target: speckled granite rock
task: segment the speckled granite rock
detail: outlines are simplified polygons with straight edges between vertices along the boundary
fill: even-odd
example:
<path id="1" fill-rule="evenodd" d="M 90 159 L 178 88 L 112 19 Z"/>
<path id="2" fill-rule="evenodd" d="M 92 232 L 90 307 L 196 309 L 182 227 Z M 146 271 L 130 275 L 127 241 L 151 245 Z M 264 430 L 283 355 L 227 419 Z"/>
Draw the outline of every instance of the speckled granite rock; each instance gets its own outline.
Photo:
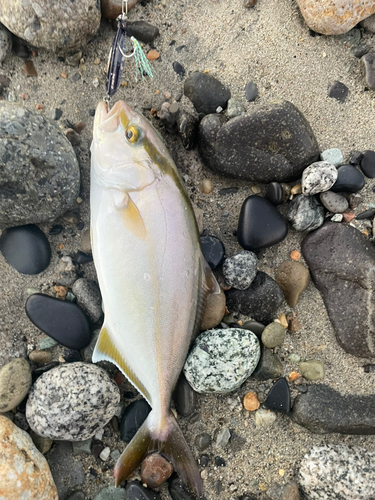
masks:
<path id="1" fill-rule="evenodd" d="M 0 415 L 0 498 L 8 500 L 19 500 L 23 499 L 32 500 L 58 500 L 56 488 L 47 462 L 43 455 L 37 450 L 29 435 L 17 427 L 7 418 Z"/>
<path id="2" fill-rule="evenodd" d="M 14 358 L 26 358 L 26 345 L 23 339 L 23 333 L 19 331 L 6 329 L 6 325 L 4 329 L 0 331 L 0 367 L 4 366 L 7 363 Z"/>
<path id="3" fill-rule="evenodd" d="M 53 123 L 46 120 L 42 115 L 31 112 L 20 106 L 4 101 L 0 101 L 0 210 L 1 228 L 46 221 L 54 219 L 74 206 L 80 187 L 80 174 L 78 162 L 74 150 L 69 142 Z"/>
<path id="4" fill-rule="evenodd" d="M 239 387 L 251 374 L 257 366 L 260 356 L 260 346 L 256 335 L 249 331 L 235 328 L 210 330 L 201 334 L 196 340 L 184 366 L 185 377 L 197 393 L 228 393 Z"/>
<path id="5" fill-rule="evenodd" d="M 224 278 L 227 284 L 238 289 L 243 290 L 249 287 L 256 276 L 258 259 L 254 253 L 249 251 L 242 251 L 237 254 L 227 258 L 224 262 L 222 267 Z"/>
<path id="6" fill-rule="evenodd" d="M 96 0 L 81 0 L 76 2 L 69 0 L 56 0 L 52 2 L 48 0 L 29 1 L 19 0 L 0 0 L 0 21 L 13 33 L 36 47 L 56 51 L 72 51 L 77 50 L 88 42 L 94 35 L 99 28 L 101 16 L 100 3 Z"/>
<path id="7" fill-rule="evenodd" d="M 13 409 L 25 398 L 30 388 L 32 380 L 31 379 L 31 371 L 29 363 L 24 359 L 19 358 L 12 360 L 0 369 L 0 413 L 4 413 Z"/>
<path id="8" fill-rule="evenodd" d="M 120 396 L 118 387 L 109 377 L 105 370 L 97 366 L 79 362 L 59 366 L 43 374 L 33 386 L 29 396 L 26 408 L 27 421 L 34 432 L 44 437 L 57 440 L 68 440 L 77 441 L 89 439 L 113 417 L 116 411 Z"/>
<path id="9" fill-rule="evenodd" d="M 351 0 L 297 0 L 297 3 L 307 24 L 313 31 L 327 35 L 336 35 L 346 33 L 362 20 L 372 15 L 375 11 L 375 5 L 373 0 L 358 0 L 354 2 Z"/>
<path id="10" fill-rule="evenodd" d="M 325 161 L 321 161 L 313 163 L 304 170 L 302 176 L 302 192 L 304 196 L 309 196 L 329 190 L 337 180 L 338 174 L 337 168 L 333 165 Z"/>
<path id="11" fill-rule="evenodd" d="M 299 482 L 302 489 L 307 496 L 309 500 L 339 500 L 343 499 L 360 500 L 372 500 L 375 496 L 375 478 L 374 474 L 375 464 L 375 453 L 366 451 L 362 448 L 343 445 L 330 445 L 326 446 L 313 446 L 302 460 L 299 472 Z"/>
<path id="12" fill-rule="evenodd" d="M 294 230 L 299 231 L 312 231 L 321 226 L 324 222 L 325 209 L 320 203 L 315 196 L 309 196 L 307 197 L 301 194 L 295 197 L 289 204 L 286 216 L 287 220 L 290 222 Z"/>

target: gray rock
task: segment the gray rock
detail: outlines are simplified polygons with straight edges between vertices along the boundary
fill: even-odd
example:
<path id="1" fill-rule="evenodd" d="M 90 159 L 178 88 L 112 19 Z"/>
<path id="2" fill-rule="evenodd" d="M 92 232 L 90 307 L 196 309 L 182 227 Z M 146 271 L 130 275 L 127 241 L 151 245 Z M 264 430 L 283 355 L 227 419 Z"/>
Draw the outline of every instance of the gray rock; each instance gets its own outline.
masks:
<path id="1" fill-rule="evenodd" d="M 211 444 L 212 440 L 211 441 L 211 437 L 207 432 L 197 435 L 194 441 L 195 446 L 196 446 L 199 451 L 203 451 L 208 448 Z"/>
<path id="2" fill-rule="evenodd" d="M 29 391 L 31 384 L 31 371 L 29 363 L 25 359 L 20 358 L 12 360 L 0 369 L 0 414 L 14 409 L 26 396 Z"/>
<path id="3" fill-rule="evenodd" d="M 375 88 L 375 52 L 373 51 L 362 56 L 361 61 L 362 62 L 365 74 L 365 80 L 366 84 L 370 89 L 374 90 Z"/>
<path id="4" fill-rule="evenodd" d="M 360 22 L 360 25 L 367 31 L 371 33 L 375 33 L 375 14 L 373 14 L 368 17 Z"/>
<path id="5" fill-rule="evenodd" d="M 343 196 L 339 194 L 332 191 L 327 191 L 320 194 L 320 200 L 326 209 L 332 213 L 339 214 L 343 213 L 348 209 L 349 205 L 347 199 Z"/>
<path id="6" fill-rule="evenodd" d="M 227 101 L 230 99 L 231 95 L 230 91 L 218 80 L 211 75 L 195 71 L 185 80 L 184 87 L 184 93 L 192 102 L 197 112 L 205 114 L 216 113 L 218 107 L 225 109 L 227 105 Z"/>
<path id="7" fill-rule="evenodd" d="M 336 167 L 326 161 L 320 161 L 313 163 L 304 170 L 302 176 L 302 194 L 306 196 L 311 196 L 329 190 L 333 186 L 336 181 L 338 176 L 338 172 Z"/>
<path id="8" fill-rule="evenodd" d="M 283 366 L 280 359 L 277 354 L 273 353 L 270 349 L 263 348 L 261 354 L 260 360 L 258 364 L 251 377 L 257 380 L 262 381 L 277 378 L 282 376 L 283 370 Z"/>
<path id="9" fill-rule="evenodd" d="M 87 313 L 91 321 L 95 324 L 102 317 L 103 313 L 101 305 L 102 301 L 100 290 L 97 284 L 94 282 L 85 278 L 81 278 L 74 282 L 72 289 L 72 293 L 76 296 L 77 300 L 77 304 Z"/>
<path id="10" fill-rule="evenodd" d="M 353 227 L 342 224 L 327 223 L 318 230 L 306 236 L 301 245 L 303 255 L 309 267 L 312 278 L 317 288 L 321 294 L 338 341 L 345 351 L 360 357 L 370 357 L 375 356 L 375 313 L 373 293 L 375 285 L 375 247 L 362 233 Z"/>
<path id="11" fill-rule="evenodd" d="M 366 451 L 362 448 L 344 445 L 325 445 L 312 447 L 301 461 L 299 472 L 299 483 L 302 490 L 309 500 L 339 500 L 343 499 L 370 500 L 374 499 L 375 483 L 374 471 L 375 465 L 375 453 Z"/>
<path id="12" fill-rule="evenodd" d="M 125 500 L 129 498 L 125 489 L 121 488 L 117 488 L 114 486 L 110 486 L 102 489 L 99 492 L 94 498 L 94 500 Z"/>
<path id="13" fill-rule="evenodd" d="M 92 338 L 90 343 L 88 347 L 85 348 L 82 352 L 84 361 L 88 363 L 92 363 L 92 356 L 100 333 L 100 329 L 96 329 L 92 334 Z"/>
<path id="14" fill-rule="evenodd" d="M 23 333 L 19 331 L 9 330 L 1 328 L 0 333 L 0 367 L 1 367 L 8 363 L 11 359 L 16 358 L 26 358 L 26 345 L 22 339 L 23 337 Z"/>
<path id="15" fill-rule="evenodd" d="M 340 166 L 343 162 L 344 161 L 342 152 L 337 148 L 332 148 L 330 149 L 324 150 L 320 155 L 320 159 L 333 165 L 336 167 Z"/>
<path id="16" fill-rule="evenodd" d="M 177 127 L 181 140 L 183 147 L 187 150 L 189 150 L 196 146 L 197 140 L 198 121 L 196 117 L 189 113 L 184 110 L 180 110 L 177 119 Z"/>
<path id="17" fill-rule="evenodd" d="M 222 268 L 224 278 L 227 284 L 237 289 L 244 290 L 250 286 L 256 275 L 257 271 L 257 265 L 258 261 L 257 257 L 253 252 L 247 251 L 242 251 L 237 254 L 227 258 L 224 262 Z"/>
<path id="18" fill-rule="evenodd" d="M 227 106 L 227 115 L 229 119 L 245 114 L 246 111 L 244 106 L 239 102 L 232 98 L 231 97 L 228 101 Z"/>
<path id="19" fill-rule="evenodd" d="M 246 84 L 245 89 L 245 96 L 247 100 L 247 101 L 251 102 L 255 100 L 255 99 L 258 94 L 258 90 L 257 85 L 252 82 L 250 82 Z"/>
<path id="20" fill-rule="evenodd" d="M 262 333 L 261 338 L 263 345 L 267 348 L 271 349 L 282 345 L 285 339 L 285 329 L 279 322 L 273 322 L 266 326 Z"/>
<path id="21" fill-rule="evenodd" d="M 314 196 L 307 197 L 301 194 L 293 198 L 288 207 L 286 218 L 291 224 L 294 230 L 299 231 L 312 231 L 320 227 L 324 222 L 324 218 L 325 212 L 324 208 Z"/>
<path id="22" fill-rule="evenodd" d="M 313 360 L 309 360 L 299 363 L 299 368 L 301 376 L 310 381 L 323 380 L 324 378 L 324 366 L 321 361 Z"/>
<path id="23" fill-rule="evenodd" d="M 209 330 L 199 335 L 194 344 L 184 366 L 184 373 L 187 380 L 197 393 L 219 393 L 224 394 L 232 391 L 239 387 L 251 375 L 258 363 L 260 355 L 260 346 L 256 335 L 249 331 L 237 328 Z"/>
<path id="24" fill-rule="evenodd" d="M 104 370 L 98 366 L 77 362 L 58 366 L 42 375 L 33 386 L 28 399 L 26 409 L 26 417 L 31 428 L 39 435 L 52 439 L 61 440 L 82 441 L 94 436 L 97 431 L 105 426 L 114 415 L 120 398 L 119 390 L 117 386 Z"/>
<path id="25" fill-rule="evenodd" d="M 266 183 L 276 181 L 280 182 L 298 179 L 302 173 L 303 169 L 319 158 L 319 148 L 309 123 L 295 106 L 287 101 L 277 101 L 279 102 L 256 106 L 248 113 L 223 123 L 224 117 L 216 115 L 209 115 L 203 118 L 200 124 L 199 139 L 199 148 L 203 158 L 210 168 L 216 172 L 231 177 Z"/>
<path id="26" fill-rule="evenodd" d="M 81 249 L 84 253 L 89 254 L 93 253 L 92 252 L 91 245 L 90 232 L 90 228 L 82 233 L 81 240 Z"/>
<path id="27" fill-rule="evenodd" d="M 224 448 L 228 443 L 231 437 L 231 435 L 230 431 L 227 427 L 223 427 L 219 432 L 216 439 L 216 447 L 220 448 Z"/>
<path id="28" fill-rule="evenodd" d="M 315 433 L 334 433 L 362 435 L 371 435 L 375 434 L 375 395 L 367 396 L 348 395 L 344 396 L 334 389 L 324 384 L 315 384 L 308 386 L 307 392 L 298 395 L 293 406 L 292 417 L 293 421 Z"/>
<path id="29" fill-rule="evenodd" d="M 10 51 L 12 43 L 12 41 L 10 33 L 4 27 L 0 25 L 0 62 L 3 62 L 7 56 Z"/>
<path id="30" fill-rule="evenodd" d="M 285 484 L 280 484 L 276 483 L 272 484 L 270 488 L 267 491 L 267 497 L 271 500 L 299 500 L 300 496 L 297 483 L 293 482 L 289 482 Z"/>
<path id="31" fill-rule="evenodd" d="M 38 0 L 38 2 L 26 2 L 22 0 L 0 0 L 0 22 L 6 26 L 12 33 L 36 47 L 54 51 L 68 51 L 73 52 L 84 45 L 92 38 L 99 28 L 101 16 L 100 3 L 95 0 L 82 0 L 75 2 L 68 0 L 56 0 L 52 3 L 48 0 Z"/>
<path id="32" fill-rule="evenodd" d="M 2 100 L 0 106 L 0 224 L 1 228 L 26 224 L 42 222 L 55 219 L 74 205 L 80 189 L 80 174 L 78 162 L 73 149 L 65 137 L 56 127 L 53 123 L 45 119 L 42 115 L 31 112 L 22 107 Z"/>

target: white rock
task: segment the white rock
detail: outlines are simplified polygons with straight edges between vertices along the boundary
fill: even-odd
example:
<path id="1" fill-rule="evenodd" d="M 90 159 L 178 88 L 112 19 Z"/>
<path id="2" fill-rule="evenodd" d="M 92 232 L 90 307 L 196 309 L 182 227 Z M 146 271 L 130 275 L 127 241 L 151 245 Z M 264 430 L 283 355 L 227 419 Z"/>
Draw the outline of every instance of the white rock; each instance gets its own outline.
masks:
<path id="1" fill-rule="evenodd" d="M 110 449 L 109 447 L 105 447 L 99 455 L 99 456 L 103 461 L 107 461 L 110 455 Z"/>
<path id="2" fill-rule="evenodd" d="M 338 176 L 338 172 L 335 166 L 325 161 L 318 161 L 320 162 L 315 162 L 309 166 L 303 171 L 302 178 L 302 193 L 306 196 L 310 196 L 321 192 L 328 191 L 336 181 Z"/>
<path id="3" fill-rule="evenodd" d="M 275 422 L 276 418 L 276 414 L 272 412 L 269 410 L 264 409 L 260 409 L 256 411 L 255 416 L 255 421 L 256 427 L 268 427 L 272 425 Z"/>
<path id="4" fill-rule="evenodd" d="M 250 286 L 256 275 L 257 271 L 257 265 L 258 261 L 257 257 L 253 252 L 244 250 L 235 255 L 227 258 L 224 262 L 222 267 L 224 279 L 228 285 L 241 290 L 245 290 Z"/>

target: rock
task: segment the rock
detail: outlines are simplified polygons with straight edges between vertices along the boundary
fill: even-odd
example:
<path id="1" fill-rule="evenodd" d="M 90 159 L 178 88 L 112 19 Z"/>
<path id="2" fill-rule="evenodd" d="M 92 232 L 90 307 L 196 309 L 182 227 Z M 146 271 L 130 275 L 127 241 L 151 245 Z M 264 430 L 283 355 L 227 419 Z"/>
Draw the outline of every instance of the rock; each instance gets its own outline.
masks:
<path id="1" fill-rule="evenodd" d="M 40 365 L 47 364 L 51 362 L 53 357 L 51 352 L 47 351 L 39 350 L 34 350 L 29 353 L 29 360 L 33 362 Z"/>
<path id="2" fill-rule="evenodd" d="M 0 22 L 6 26 L 12 33 L 36 47 L 54 51 L 74 52 L 87 43 L 99 29 L 101 16 L 99 3 L 94 0 L 83 0 L 79 2 L 72 2 L 68 0 L 59 0 L 51 4 L 48 0 L 39 0 L 38 3 L 32 2 L 26 4 L 21 0 L 15 0 L 10 3 L 6 0 L 0 0 Z"/>
<path id="3" fill-rule="evenodd" d="M 169 462 L 162 456 L 158 453 L 154 453 L 145 457 L 141 465 L 141 475 L 142 483 L 147 485 L 150 488 L 156 488 L 168 479 L 172 474 L 174 470 L 172 464 Z"/>
<path id="4" fill-rule="evenodd" d="M 375 487 L 375 482 L 373 472 L 375 465 L 375 453 L 366 451 L 361 447 L 356 447 L 344 445 L 333 445 L 316 446 L 312 447 L 303 458 L 300 465 L 299 474 L 299 481 L 302 491 L 306 494 L 308 498 L 315 499 L 336 500 L 341 499 L 365 500 L 373 498 Z"/>
<path id="5" fill-rule="evenodd" d="M 348 209 L 349 205 L 347 199 L 343 196 L 336 193 L 332 191 L 327 191 L 320 194 L 320 200 L 324 207 L 330 212 L 336 214 L 340 214 L 344 212 Z"/>
<path id="6" fill-rule="evenodd" d="M 285 329 L 279 322 L 273 322 L 266 326 L 262 333 L 261 339 L 264 346 L 269 349 L 277 347 L 282 345 L 285 339 Z"/>
<path id="7" fill-rule="evenodd" d="M 30 224 L 28 225 L 15 227 L 4 230 L 0 238 L 0 250 L 7 262 L 20 273 L 25 274 L 39 274 L 47 268 L 51 259 L 51 249 L 48 240 L 42 231 L 35 225 Z"/>
<path id="8" fill-rule="evenodd" d="M 122 417 L 120 425 L 120 431 L 121 439 L 126 442 L 130 442 L 146 419 L 151 410 L 151 407 L 145 399 L 141 399 L 133 402 L 128 405 L 125 410 Z"/>
<path id="9" fill-rule="evenodd" d="M 92 252 L 91 248 L 90 231 L 89 229 L 82 233 L 81 240 L 81 249 L 84 253 L 89 254 L 93 253 Z"/>
<path id="10" fill-rule="evenodd" d="M 365 184 L 365 180 L 363 174 L 357 169 L 352 165 L 346 164 L 341 166 L 337 169 L 338 173 L 337 179 L 335 183 L 331 188 L 330 191 L 337 192 L 343 192 L 354 193 L 361 190 Z"/>
<path id="11" fill-rule="evenodd" d="M 327 35 L 336 35 L 348 32 L 361 21 L 371 15 L 375 12 L 375 6 L 371 0 L 362 0 L 357 4 L 347 1 L 343 2 L 339 0 L 324 0 L 318 3 L 307 0 L 297 0 L 297 3 L 306 22 L 310 29 L 315 32 Z"/>
<path id="12" fill-rule="evenodd" d="M 177 127 L 181 140 L 183 147 L 187 150 L 191 150 L 196 146 L 197 142 L 198 125 L 198 121 L 195 116 L 181 109 L 177 118 Z"/>
<path id="13" fill-rule="evenodd" d="M 322 380 L 324 379 L 324 366 L 322 362 L 315 360 L 309 360 L 304 362 L 300 362 L 299 365 L 300 374 L 306 379 L 311 381 Z"/>
<path id="14" fill-rule="evenodd" d="M 202 317 L 200 321 L 199 327 L 201 331 L 204 331 L 216 327 L 221 321 L 225 314 L 226 308 L 226 301 L 224 292 L 220 289 L 220 293 L 208 294 L 205 306 Z"/>
<path id="15" fill-rule="evenodd" d="M 195 500 L 195 496 L 190 492 L 184 482 L 175 474 L 169 479 L 168 489 L 171 496 L 173 500 Z"/>
<path id="16" fill-rule="evenodd" d="M 223 244 L 220 239 L 214 236 L 200 236 L 200 242 L 203 255 L 212 270 L 214 270 L 221 266 L 224 260 L 225 252 L 225 248 Z"/>
<path id="17" fill-rule="evenodd" d="M 363 156 L 360 165 L 363 172 L 368 178 L 375 178 L 375 151 L 368 150 L 363 153 Z"/>
<path id="18" fill-rule="evenodd" d="M 354 150 L 354 151 L 351 152 L 349 162 L 350 165 L 359 165 L 363 157 L 363 154 L 359 151 Z"/>
<path id="19" fill-rule="evenodd" d="M 133 481 L 128 483 L 125 490 L 127 496 L 123 497 L 119 497 L 119 500 L 124 498 L 127 500 L 161 500 L 160 496 L 157 492 L 151 491 L 143 487 L 139 481 Z M 102 499 L 95 498 L 94 500 L 118 500 L 113 496 L 106 499 L 102 498 Z"/>
<path id="20" fill-rule="evenodd" d="M 44 118 L 41 114 L 33 113 L 15 104 L 4 101 L 0 101 L 0 156 L 1 160 L 0 173 L 0 189 L 2 193 L 0 204 L 1 221 L 0 227 L 5 227 L 53 220 L 74 206 L 80 189 L 80 172 L 78 162 L 74 151 L 69 142 L 54 124 Z M 24 20 L 28 20 L 24 7 L 20 12 Z M 0 0 L 0 13 L 2 4 L 10 5 L 6 0 Z M 21 0 L 15 0 L 11 5 L 16 2 L 22 4 Z"/>
<path id="21" fill-rule="evenodd" d="M 271 485 L 271 486 L 267 491 L 267 497 L 272 500 L 300 500 L 300 496 L 298 487 L 297 483 L 293 482 L 289 482 L 285 484 L 279 484 L 275 483 Z"/>
<path id="22" fill-rule="evenodd" d="M 258 196 L 254 195 L 247 198 L 242 205 L 239 218 L 237 232 L 237 237 L 240 245 L 247 250 L 255 251 L 272 246 L 282 241 L 287 235 L 288 231 L 288 227 L 285 220 L 272 203 L 265 199 Z"/>
<path id="23" fill-rule="evenodd" d="M 0 369 L 0 413 L 4 413 L 12 410 L 20 404 L 26 396 L 31 386 L 31 371 L 29 363 L 24 359 L 19 358 L 12 360 Z"/>
<path id="24" fill-rule="evenodd" d="M 7 418 L 0 415 L 0 438 L 1 460 L 1 494 L 4 500 L 19 500 L 24 498 L 30 500 L 58 500 L 57 491 L 47 462 L 43 455 L 37 450 L 28 434 L 17 427 Z"/>
<path id="25" fill-rule="evenodd" d="M 98 339 L 100 334 L 100 329 L 98 329 L 93 331 L 91 340 L 88 346 L 82 350 L 83 357 L 84 361 L 88 363 L 92 363 L 92 356 Z"/>
<path id="26" fill-rule="evenodd" d="M 194 441 L 195 446 L 197 447 L 199 451 L 203 451 L 207 449 L 211 444 L 212 440 L 211 441 L 211 436 L 207 433 L 203 433 L 198 435 L 197 435 Z"/>
<path id="27" fill-rule="evenodd" d="M 172 397 L 177 411 L 181 416 L 186 417 L 193 413 L 197 403 L 197 394 L 191 387 L 187 381 L 183 373 L 181 373 L 173 393 Z"/>
<path id="28" fill-rule="evenodd" d="M 372 291 L 375 285 L 375 248 L 363 234 L 353 227 L 342 224 L 326 223 L 322 228 L 306 236 L 301 245 L 303 255 L 309 267 L 312 278 L 317 288 L 321 294 L 338 341 L 345 351 L 360 357 L 370 357 L 375 356 L 374 342 L 375 338 L 375 311 L 373 305 Z"/>
<path id="29" fill-rule="evenodd" d="M 242 326 L 243 329 L 249 330 L 253 332 L 258 338 L 260 338 L 263 331 L 265 327 L 266 326 L 256 321 L 253 321 L 249 320 L 251 321 L 246 321 Z"/>
<path id="30" fill-rule="evenodd" d="M 76 260 L 77 264 L 85 264 L 91 262 L 93 262 L 93 258 L 91 254 L 87 254 L 83 252 L 79 251 L 78 251 L 76 255 Z"/>
<path id="31" fill-rule="evenodd" d="M 264 409 L 260 408 L 262 409 L 257 410 L 255 414 L 255 423 L 256 427 L 269 427 L 275 422 L 276 418 L 277 418 L 275 413 L 271 412 L 270 410 Z"/>
<path id="32" fill-rule="evenodd" d="M 275 383 L 268 394 L 265 402 L 264 403 L 264 407 L 271 410 L 276 411 L 287 414 L 291 413 L 290 412 L 291 404 L 289 386 L 285 378 L 279 378 Z"/>
<path id="33" fill-rule="evenodd" d="M 286 218 L 291 224 L 293 229 L 297 231 L 313 231 L 321 226 L 324 222 L 324 218 L 325 212 L 324 208 L 314 196 L 305 196 L 301 194 L 295 197 L 290 203 L 287 211 Z"/>
<path id="34" fill-rule="evenodd" d="M 46 438 L 44 438 L 38 435 L 31 430 L 30 430 L 29 434 L 33 441 L 33 442 L 38 450 L 43 454 L 47 453 L 50 450 L 53 443 L 53 440 Z"/>
<path id="35" fill-rule="evenodd" d="M 59 442 L 54 444 L 50 451 L 48 451 L 46 455 L 56 486 L 60 498 L 65 498 L 75 487 L 83 485 L 85 477 L 82 462 L 77 457 L 73 457 L 72 450 L 72 444 L 68 442 Z"/>
<path id="36" fill-rule="evenodd" d="M 74 263 L 72 259 L 69 255 L 65 255 L 61 257 L 59 262 L 55 268 L 55 273 L 57 276 L 57 284 L 61 286 L 71 287 L 77 278 L 77 273 L 80 267 Z"/>
<path id="37" fill-rule="evenodd" d="M 239 253 L 225 259 L 222 269 L 224 278 L 227 284 L 237 289 L 244 290 L 250 286 L 256 275 L 257 271 L 257 266 L 258 260 L 254 252 L 244 251 L 239 252 Z"/>
<path id="38" fill-rule="evenodd" d="M 309 282 L 310 276 L 309 270 L 301 263 L 292 261 L 283 261 L 276 270 L 275 275 L 275 280 L 282 290 L 286 301 L 290 307 L 294 307 L 297 304 L 302 293 L 307 287 Z"/>
<path id="39" fill-rule="evenodd" d="M 335 166 L 335 167 L 339 167 L 344 162 L 342 153 L 339 149 L 335 148 L 331 148 L 324 151 L 320 154 L 320 160 L 323 161 L 327 162 Z"/>
<path id="40" fill-rule="evenodd" d="M 230 431 L 227 427 L 223 427 L 219 432 L 216 439 L 216 443 L 215 443 L 217 448 L 224 448 L 228 443 L 231 437 L 231 435 Z"/>
<path id="41" fill-rule="evenodd" d="M 348 94 L 348 88 L 342 83 L 338 81 L 335 81 L 329 85 L 328 90 L 328 96 L 337 100 L 341 103 L 344 103 Z"/>
<path id="42" fill-rule="evenodd" d="M 260 355 L 260 346 L 256 335 L 249 331 L 236 328 L 210 330 L 203 333 L 196 339 L 184 366 L 184 373 L 187 380 L 194 390 L 199 393 L 218 393 L 225 394 L 236 389 L 251 375 L 258 363 Z"/>
<path id="43" fill-rule="evenodd" d="M 86 498 L 85 494 L 81 491 L 76 491 L 74 492 L 65 499 L 67 500 L 86 500 Z"/>
<path id="44" fill-rule="evenodd" d="M 246 110 L 244 106 L 238 101 L 232 98 L 231 97 L 228 101 L 227 106 L 227 116 L 229 119 L 246 113 Z"/>
<path id="45" fill-rule="evenodd" d="M 126 27 L 127 34 L 129 37 L 133 36 L 139 41 L 145 43 L 150 43 L 154 41 L 157 36 L 159 36 L 159 29 L 155 26 L 151 25 L 151 24 L 144 21 L 136 21 L 134 22 L 127 22 Z"/>
<path id="46" fill-rule="evenodd" d="M 250 391 L 244 395 L 243 403 L 245 410 L 250 411 L 254 411 L 258 409 L 260 405 L 256 392 L 252 391 Z"/>
<path id="47" fill-rule="evenodd" d="M 227 101 L 230 99 L 231 95 L 230 91 L 218 80 L 211 75 L 195 71 L 185 80 L 184 87 L 184 95 L 191 100 L 197 112 L 205 114 L 216 113 L 219 107 L 225 109 L 227 105 Z"/>
<path id="48" fill-rule="evenodd" d="M 101 0 L 101 9 L 103 18 L 110 19 L 116 19 L 122 12 L 122 0 Z M 128 12 L 134 7 L 135 7 L 139 0 L 128 0 Z"/>
<path id="49" fill-rule="evenodd" d="M 172 65 L 173 68 L 177 75 L 184 77 L 186 73 L 186 72 L 184 68 L 180 63 L 175 61 Z"/>
<path id="50" fill-rule="evenodd" d="M 89 439 L 100 429 L 104 427 L 115 414 L 117 405 L 120 399 L 120 395 L 118 387 L 109 377 L 106 371 L 97 366 L 78 362 L 61 365 L 43 374 L 33 386 L 28 399 L 26 409 L 26 415 L 29 425 L 37 434 L 51 439 L 76 441 Z"/>
<path id="51" fill-rule="evenodd" d="M 328 162 L 320 161 L 312 164 L 303 171 L 302 178 L 302 192 L 304 196 L 309 196 L 329 190 L 337 180 L 338 174 L 336 167 Z"/>
<path id="52" fill-rule="evenodd" d="M 12 44 L 12 39 L 10 33 L 2 26 L 0 26 L 0 62 L 3 62 L 6 58 L 10 51 Z"/>
<path id="53" fill-rule="evenodd" d="M 232 312 L 237 312 L 251 317 L 260 323 L 267 324 L 273 321 L 277 315 L 277 310 L 282 304 L 284 299 L 282 291 L 274 280 L 264 272 L 258 271 L 256 276 L 248 289 L 244 290 L 231 289 L 226 292 L 226 300 L 227 308 Z"/>
<path id="54" fill-rule="evenodd" d="M 251 377 L 260 381 L 268 380 L 276 378 L 281 377 L 283 372 L 283 366 L 278 355 L 274 353 L 269 349 L 263 348 L 261 352 L 261 356 L 258 364 Z"/>
<path id="55" fill-rule="evenodd" d="M 373 14 L 368 17 L 367 17 L 360 22 L 360 26 L 361 26 L 367 31 L 371 33 L 375 33 L 375 15 Z"/>
<path id="56" fill-rule="evenodd" d="M 246 84 L 245 89 L 245 96 L 246 100 L 250 102 L 254 101 L 258 94 L 258 90 L 257 85 L 252 82 L 250 82 Z"/>
<path id="57" fill-rule="evenodd" d="M 372 51 L 367 53 L 361 57 L 361 62 L 362 62 L 365 75 L 365 82 L 368 88 L 372 89 L 373 91 L 375 88 L 375 52 L 373 51 Z"/>
<path id="58" fill-rule="evenodd" d="M 101 305 L 102 301 L 100 290 L 97 284 L 94 282 L 85 278 L 79 278 L 74 284 L 72 288 L 72 293 L 76 296 L 77 300 L 77 304 L 84 310 L 89 317 L 92 322 L 95 323 L 102 317 L 103 313 Z"/>
<path id="59" fill-rule="evenodd" d="M 276 181 L 280 182 L 294 180 L 299 178 L 304 168 L 319 158 L 319 148 L 311 128 L 306 119 L 294 105 L 287 101 L 282 101 L 274 103 L 264 104 L 254 107 L 247 114 L 234 118 L 223 124 L 223 117 L 216 115 L 209 115 L 203 118 L 200 124 L 199 134 L 200 138 L 199 149 L 204 160 L 211 169 L 222 175 L 253 181 L 266 183 Z"/>
<path id="60" fill-rule="evenodd" d="M 355 217 L 357 221 L 358 220 L 373 219 L 373 218 L 375 214 L 375 210 L 371 208 L 362 212 Z"/>
<path id="61" fill-rule="evenodd" d="M 276 206 L 280 205 L 283 201 L 284 196 L 283 191 L 283 189 L 280 183 L 276 182 L 271 182 L 267 187 L 266 193 L 265 194 L 265 198 L 269 201 L 274 205 Z"/>
<path id="62" fill-rule="evenodd" d="M 91 337 L 89 322 L 85 314 L 81 308 L 75 304 L 67 301 L 63 301 L 44 294 L 37 293 L 30 296 L 27 300 L 25 306 L 26 314 L 35 326 L 64 346 L 70 349 L 78 350 L 83 349 L 89 345 Z"/>

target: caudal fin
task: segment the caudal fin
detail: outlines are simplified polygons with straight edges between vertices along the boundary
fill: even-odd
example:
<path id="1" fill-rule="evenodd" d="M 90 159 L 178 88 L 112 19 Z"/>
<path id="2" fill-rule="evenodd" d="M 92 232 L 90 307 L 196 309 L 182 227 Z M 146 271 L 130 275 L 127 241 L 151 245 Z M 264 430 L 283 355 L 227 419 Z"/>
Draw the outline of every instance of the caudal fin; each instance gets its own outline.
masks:
<path id="1" fill-rule="evenodd" d="M 167 458 L 172 464 L 175 470 L 182 480 L 196 496 L 199 499 L 203 498 L 203 486 L 198 467 L 193 456 L 173 415 L 170 413 L 165 421 L 165 425 L 161 428 L 155 425 L 155 414 L 153 410 L 148 416 L 142 426 L 125 449 L 116 464 L 114 473 L 116 480 L 116 486 L 129 477 L 134 470 L 139 466 L 147 454 L 155 452 L 159 452 Z"/>

